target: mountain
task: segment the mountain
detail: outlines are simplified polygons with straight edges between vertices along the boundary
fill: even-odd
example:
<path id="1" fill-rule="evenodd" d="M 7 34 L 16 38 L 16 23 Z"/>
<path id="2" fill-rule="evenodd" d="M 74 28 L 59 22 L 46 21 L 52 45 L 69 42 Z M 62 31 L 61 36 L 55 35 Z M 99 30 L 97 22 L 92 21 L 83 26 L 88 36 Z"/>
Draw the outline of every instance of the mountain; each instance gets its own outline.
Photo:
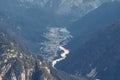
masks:
<path id="1" fill-rule="evenodd" d="M 83 17 L 72 25 L 69 29 L 72 34 L 74 38 L 73 39 L 66 47 L 70 50 L 70 54 L 68 56 L 64 61 L 60 62 L 56 65 L 57 68 L 66 72 L 73 74 L 83 75 L 94 79 L 107 80 L 119 80 L 120 78 L 117 74 L 119 74 L 119 38 L 119 33 L 120 21 L 119 23 L 120 17 L 119 18 L 120 10 L 120 2 L 113 2 L 111 3 L 106 3 L 100 6 L 100 7 L 86 15 L 87 16 Z"/>
<path id="2" fill-rule="evenodd" d="M 2 30 L 0 30 L 0 80 L 47 80 L 47 79 L 51 80 L 55 80 L 55 79 L 50 73 L 50 71 L 46 64 L 44 64 L 43 60 L 42 62 L 42 58 L 38 57 L 37 57 L 33 55 L 29 52 L 28 51 L 26 48 L 22 47 L 16 42 L 15 42 L 14 38 L 9 35 L 9 34 Z"/>
<path id="3" fill-rule="evenodd" d="M 115 1 L 117 0 L 103 0 L 105 1 L 99 0 L 58 0 L 60 1 L 52 0 L 21 0 L 21 2 L 31 4 L 40 6 L 42 9 L 50 10 L 54 12 L 55 14 L 60 15 L 67 15 L 75 17 L 79 17 L 83 16 L 92 10 L 96 8 L 101 5 L 101 4 L 105 2 Z"/>
<path id="4" fill-rule="evenodd" d="M 86 79 L 81 77 L 77 77 L 73 75 L 68 74 L 64 72 L 57 70 L 47 65 L 42 57 L 39 55 L 34 54 L 30 52 L 29 51 L 24 45 L 25 44 L 20 44 L 19 41 L 16 41 L 15 36 L 12 35 L 9 30 L 8 30 L 4 28 L 0 28 L 0 80 L 88 80 Z"/>
<path id="5" fill-rule="evenodd" d="M 119 37 L 120 31 L 120 21 L 119 21 L 112 24 L 101 29 L 91 36 L 91 38 L 90 38 L 83 43 L 81 45 L 77 46 L 76 51 L 75 49 L 74 54 L 70 55 L 69 58 L 64 61 L 67 66 L 66 68 L 64 64 L 64 68 L 61 69 L 70 73 L 73 73 L 78 70 L 79 74 L 95 79 L 106 80 L 119 80 L 120 78 L 119 73 L 120 75 L 120 69 L 119 71 L 120 63 L 120 49 L 119 51 L 120 45 L 120 35 Z M 69 64 L 69 62 L 71 59 L 73 63 L 71 64 Z M 63 67 L 63 64 L 62 65 Z M 74 66 L 75 65 L 77 66 Z"/>
<path id="6" fill-rule="evenodd" d="M 52 11 L 45 11 L 39 7 L 31 4 L 31 6 L 30 4 L 28 8 L 27 6 L 26 8 L 27 4 L 23 5 L 25 3 L 21 3 L 20 0 L 16 0 L 10 1 L 8 0 L 4 1 L 6 0 L 1 0 L 0 3 L 0 23 L 4 24 L 6 26 L 7 24 L 7 28 L 11 29 L 16 35 L 17 33 L 16 37 L 17 36 L 23 40 L 24 40 L 24 41 L 32 51 L 39 51 L 39 47 L 38 43 L 43 40 L 42 36 L 40 35 L 46 30 L 46 26 L 47 27 L 59 26 L 57 25 L 62 26 L 68 24 L 68 21 L 65 20 L 67 19 L 60 16 L 55 15 Z M 31 48 L 30 46 L 35 46 Z M 37 45 L 34 45 L 35 44 Z"/>
<path id="7" fill-rule="evenodd" d="M 92 11 L 85 16 L 81 18 L 77 21 L 73 22 L 68 29 L 71 33 L 71 36 L 72 34 L 74 38 L 72 40 L 68 46 L 71 51 L 74 51 L 74 49 L 76 45 L 80 45 L 82 43 L 86 40 L 90 38 L 93 34 L 95 34 L 96 31 L 104 27 L 105 26 L 109 25 L 114 22 L 120 19 L 120 15 L 119 17 L 120 11 L 120 1 L 117 1 L 113 2 L 105 3 L 93 11 Z"/>
<path id="8" fill-rule="evenodd" d="M 114 1 L 116 2 L 110 2 L 102 4 L 101 6 L 87 14 L 87 15 L 81 18 L 77 21 L 73 22 L 69 29 L 70 29 L 71 33 L 75 36 L 78 36 L 90 34 L 91 32 L 96 31 L 96 30 L 101 28 L 102 27 L 109 25 L 110 23 L 114 23 L 113 22 L 118 20 L 119 19 L 120 19 L 119 15 L 120 13 L 120 8 L 119 10 L 120 6 L 120 2 L 118 1 Z"/>
<path id="9" fill-rule="evenodd" d="M 119 80 L 119 38 L 119 34 L 120 4 L 119 0 L 104 0 L 47 0 L 11 0 L 13 1 L 7 0 L 0 0 L 0 26 L 8 29 L 8 33 L 2 29 L 0 29 L 0 80 L 57 80 L 87 80 L 86 77 L 90 80 Z M 56 59 L 60 57 L 62 51 L 58 47 L 59 44 L 62 44 L 65 48 L 69 50 L 70 52 L 66 59 L 54 66 L 58 69 L 54 68 L 50 65 L 46 63 L 45 59 L 37 54 L 41 54 L 41 48 L 43 48 L 43 52 L 44 56 L 47 56 L 47 59 L 55 57 Z M 55 56 L 51 56 L 50 51 L 55 52 Z M 71 41 L 67 44 L 68 40 L 69 36 Z M 50 29 L 50 33 L 46 29 L 46 28 Z M 41 42 L 45 43 L 41 47 Z M 52 30 L 51 28 L 56 28 Z M 71 37 L 71 33 L 72 35 L 74 37 Z M 58 33 L 58 35 L 55 34 Z M 72 21 L 72 26 L 71 24 Z"/>
<path id="10" fill-rule="evenodd" d="M 7 25 L 8 27 L 9 28 L 15 32 L 16 36 L 17 36 L 26 43 L 27 47 L 31 49 L 30 50 L 36 53 L 38 53 L 41 51 L 39 50 L 40 46 L 39 43 L 45 40 L 44 39 L 44 38 L 40 35 L 46 31 L 46 27 L 70 27 L 68 26 L 72 23 L 70 22 L 73 21 L 85 15 L 89 12 L 95 9 L 102 4 L 106 2 L 110 2 L 114 0 L 103 0 L 105 1 L 99 0 L 11 0 L 13 1 L 7 0 L 0 0 L 0 23 Z"/>
<path id="11" fill-rule="evenodd" d="M 73 54 L 69 55 L 63 62 L 59 63 L 58 62 L 57 68 L 67 72 L 70 73 L 75 74 L 77 72 L 78 74 L 86 76 L 94 79 L 107 80 L 118 80 L 120 79 L 119 74 L 120 74 L 119 67 L 120 61 L 119 56 L 120 58 L 120 52 L 119 48 L 120 48 L 119 44 L 120 38 L 119 36 L 120 32 L 120 21 L 118 21 L 111 25 L 106 27 L 104 27 L 91 36 L 90 38 L 84 41 L 85 42 L 75 46 L 77 46 L 77 48 L 73 51 Z M 72 65 L 71 63 L 72 61 Z"/>

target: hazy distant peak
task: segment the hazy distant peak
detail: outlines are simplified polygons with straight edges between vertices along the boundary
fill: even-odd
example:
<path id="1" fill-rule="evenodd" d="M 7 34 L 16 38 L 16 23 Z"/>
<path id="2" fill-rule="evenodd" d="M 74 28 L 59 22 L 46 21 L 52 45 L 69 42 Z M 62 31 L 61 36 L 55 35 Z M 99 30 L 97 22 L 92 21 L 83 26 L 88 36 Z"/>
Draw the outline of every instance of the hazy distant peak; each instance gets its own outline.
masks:
<path id="1" fill-rule="evenodd" d="M 21 2 L 26 2 L 31 4 L 35 4 L 36 6 L 36 4 L 42 8 L 44 9 L 45 7 L 46 11 L 48 9 L 54 10 L 52 11 L 59 15 L 66 15 L 71 14 L 77 17 L 80 16 L 82 16 L 86 14 L 92 10 L 93 10 L 98 7 L 103 3 L 106 2 L 115 1 L 117 0 L 21 0 Z"/>

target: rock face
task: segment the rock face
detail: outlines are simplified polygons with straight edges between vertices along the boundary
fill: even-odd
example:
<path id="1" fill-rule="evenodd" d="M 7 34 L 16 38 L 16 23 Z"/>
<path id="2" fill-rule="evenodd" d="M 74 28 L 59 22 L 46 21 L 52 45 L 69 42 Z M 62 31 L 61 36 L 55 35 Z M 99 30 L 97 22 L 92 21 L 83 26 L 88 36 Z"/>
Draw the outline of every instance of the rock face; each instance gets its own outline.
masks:
<path id="1" fill-rule="evenodd" d="M 43 63 L 42 59 L 35 56 L 28 52 L 27 49 L 22 48 L 18 43 L 13 40 L 13 38 L 8 35 L 5 31 L 0 31 L 0 80 L 55 80 L 51 75 L 51 73 L 49 69 L 46 64 Z"/>

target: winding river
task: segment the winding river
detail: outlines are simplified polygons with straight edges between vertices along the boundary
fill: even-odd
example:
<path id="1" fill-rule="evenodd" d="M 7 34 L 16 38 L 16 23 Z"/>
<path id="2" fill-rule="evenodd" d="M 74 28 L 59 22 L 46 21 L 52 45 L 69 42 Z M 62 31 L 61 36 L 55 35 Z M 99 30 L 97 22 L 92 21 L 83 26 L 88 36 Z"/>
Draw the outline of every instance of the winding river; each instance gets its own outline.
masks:
<path id="1" fill-rule="evenodd" d="M 55 68 L 55 65 L 59 62 L 63 60 L 67 57 L 67 54 L 69 54 L 69 50 L 65 49 L 63 46 L 59 46 L 59 49 L 63 51 L 62 55 L 61 53 L 61 58 L 59 58 L 55 60 L 53 60 L 52 65 L 53 68 Z"/>

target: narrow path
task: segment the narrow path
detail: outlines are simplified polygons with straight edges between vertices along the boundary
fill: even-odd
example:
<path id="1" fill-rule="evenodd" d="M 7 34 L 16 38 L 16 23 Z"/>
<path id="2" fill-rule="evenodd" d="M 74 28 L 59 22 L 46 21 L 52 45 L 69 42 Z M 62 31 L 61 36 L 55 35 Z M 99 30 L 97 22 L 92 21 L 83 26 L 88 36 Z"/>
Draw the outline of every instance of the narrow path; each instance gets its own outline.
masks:
<path id="1" fill-rule="evenodd" d="M 61 58 L 59 58 L 55 60 L 53 60 L 52 65 L 53 68 L 55 68 L 55 65 L 59 62 L 63 60 L 67 57 L 67 54 L 69 54 L 69 50 L 65 49 L 63 46 L 59 46 L 59 49 L 63 51 L 62 55 L 61 53 Z"/>

